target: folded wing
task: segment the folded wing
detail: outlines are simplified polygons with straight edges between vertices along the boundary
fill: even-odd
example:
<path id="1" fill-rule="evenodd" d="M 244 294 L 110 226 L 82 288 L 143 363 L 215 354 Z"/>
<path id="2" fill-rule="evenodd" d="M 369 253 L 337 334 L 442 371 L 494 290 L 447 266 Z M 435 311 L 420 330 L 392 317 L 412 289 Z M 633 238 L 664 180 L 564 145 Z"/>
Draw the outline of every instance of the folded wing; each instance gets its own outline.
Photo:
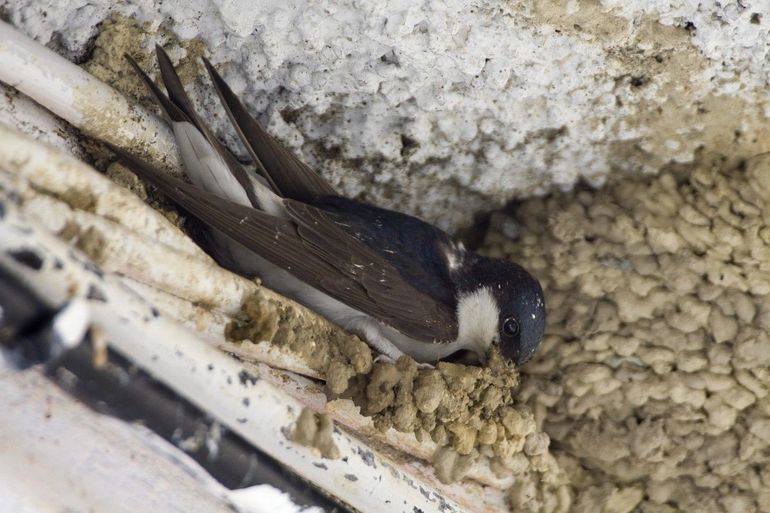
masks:
<path id="1" fill-rule="evenodd" d="M 262 211 L 230 202 L 170 176 L 122 150 L 115 148 L 120 157 L 133 169 L 152 183 L 187 212 L 310 285 L 362 312 L 381 320 L 404 334 L 423 341 L 450 341 L 456 338 L 457 329 L 452 307 L 414 288 L 379 254 L 347 233 L 331 215 L 319 209 L 290 199 L 285 200 L 290 219 L 272 216 Z"/>

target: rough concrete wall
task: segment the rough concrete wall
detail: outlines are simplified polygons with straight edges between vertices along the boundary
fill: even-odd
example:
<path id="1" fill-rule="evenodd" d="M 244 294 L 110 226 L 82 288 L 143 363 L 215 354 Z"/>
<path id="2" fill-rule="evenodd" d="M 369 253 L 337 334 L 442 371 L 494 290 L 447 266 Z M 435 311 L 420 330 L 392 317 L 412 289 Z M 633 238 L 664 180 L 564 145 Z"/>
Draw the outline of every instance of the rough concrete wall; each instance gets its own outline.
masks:
<path id="1" fill-rule="evenodd" d="M 110 2 L 106 0 L 4 0 L 3 11 L 19 28 L 78 60 L 87 58 L 101 23 L 113 13 L 127 14 L 152 34 L 162 25 L 183 40 L 200 38 L 215 64 L 270 129 L 346 193 L 421 215 L 451 229 L 468 223 L 472 214 L 489 210 L 513 198 L 572 185 L 581 178 L 595 184 L 621 172 L 656 172 L 670 162 L 691 162 L 698 147 L 738 158 L 770 149 L 766 118 L 770 105 L 766 89 L 769 16 L 759 2 L 538 1 L 372 2 L 253 2 L 246 0 L 188 0 Z M 199 80 L 195 86 L 201 104 L 219 114 L 212 121 L 222 132 L 224 117 Z"/>

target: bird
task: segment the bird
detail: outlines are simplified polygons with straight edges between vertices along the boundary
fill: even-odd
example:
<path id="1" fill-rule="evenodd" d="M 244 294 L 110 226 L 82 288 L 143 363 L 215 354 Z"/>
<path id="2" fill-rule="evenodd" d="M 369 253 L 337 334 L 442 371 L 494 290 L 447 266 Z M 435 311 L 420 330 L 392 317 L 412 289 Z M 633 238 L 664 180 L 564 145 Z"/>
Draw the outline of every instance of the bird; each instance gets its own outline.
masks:
<path id="1" fill-rule="evenodd" d="M 339 326 L 360 336 L 385 359 L 394 361 L 406 354 L 422 365 L 430 365 L 463 350 L 483 364 L 494 349 L 507 361 L 521 366 L 535 354 L 544 333 L 546 311 L 543 290 L 538 280 L 517 263 L 476 254 L 439 228 L 416 217 L 339 195 L 323 177 L 296 157 L 257 122 L 206 57 L 202 61 L 229 119 L 251 158 L 253 167 L 245 167 L 216 137 L 196 113 L 167 53 L 158 44 L 155 49 L 165 94 L 129 55 L 125 56 L 155 100 L 173 131 L 189 182 L 174 177 L 121 148 L 112 147 L 124 163 L 207 228 L 212 244 L 211 254 L 224 266 L 247 277 L 258 277 L 265 286 L 308 307 Z"/>

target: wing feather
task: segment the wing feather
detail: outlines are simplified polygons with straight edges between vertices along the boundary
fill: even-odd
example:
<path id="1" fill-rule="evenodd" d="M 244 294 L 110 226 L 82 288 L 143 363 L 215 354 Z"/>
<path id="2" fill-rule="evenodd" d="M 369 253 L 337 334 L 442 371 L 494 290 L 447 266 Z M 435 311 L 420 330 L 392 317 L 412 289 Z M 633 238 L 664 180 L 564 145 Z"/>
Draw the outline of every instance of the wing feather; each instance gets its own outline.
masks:
<path id="1" fill-rule="evenodd" d="M 156 46 L 157 57 L 162 79 L 168 93 L 168 98 L 141 69 L 131 57 L 126 55 L 133 68 L 158 103 L 165 116 L 175 125 L 179 123 L 191 123 L 198 130 L 222 161 L 214 166 L 201 166 L 192 161 L 185 160 L 188 173 L 204 172 L 215 173 L 208 177 L 198 176 L 196 181 L 205 180 L 223 181 L 229 178 L 221 175 L 223 173 L 232 174 L 245 192 L 250 203 L 255 207 L 258 203 L 258 199 L 254 190 L 254 185 L 248 172 L 226 148 L 221 144 L 197 115 L 168 56 L 160 46 Z"/>
<path id="2" fill-rule="evenodd" d="M 377 308 L 364 311 L 387 322 L 412 337 L 424 340 L 454 340 L 457 330 L 453 307 L 412 286 L 387 259 L 376 250 L 357 238 L 331 213 L 291 199 L 285 199 L 284 203 L 289 216 L 296 222 L 299 235 L 311 247 L 314 252 L 336 267 L 340 272 L 352 277 L 366 292 L 367 301 Z M 349 291 L 335 289 L 335 294 L 345 297 L 344 301 L 352 306 L 361 304 L 361 298 L 353 297 Z"/>
<path id="3" fill-rule="evenodd" d="M 115 148 L 120 157 L 190 214 L 292 274 L 309 285 L 322 291 L 354 308 L 382 321 L 408 336 L 423 341 L 450 341 L 456 338 L 457 328 L 452 307 L 411 286 L 392 265 L 374 250 L 343 229 L 334 215 L 297 200 L 284 199 L 289 218 L 276 217 L 259 210 L 233 203 L 170 176 L 122 150 Z"/>
<path id="4" fill-rule="evenodd" d="M 316 172 L 302 162 L 273 137 L 248 113 L 243 104 L 207 59 L 204 58 L 204 64 L 226 111 L 237 132 L 260 171 L 282 196 L 309 203 L 316 196 L 337 195 L 336 191 Z"/>

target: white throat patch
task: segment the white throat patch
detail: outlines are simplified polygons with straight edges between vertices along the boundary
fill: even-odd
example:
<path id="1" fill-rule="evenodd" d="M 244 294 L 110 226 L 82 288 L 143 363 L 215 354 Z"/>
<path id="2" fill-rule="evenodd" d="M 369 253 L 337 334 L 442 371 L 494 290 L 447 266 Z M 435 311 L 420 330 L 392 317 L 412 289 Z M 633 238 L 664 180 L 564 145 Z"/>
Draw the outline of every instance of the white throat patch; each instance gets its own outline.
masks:
<path id="1" fill-rule="evenodd" d="M 462 294 L 459 298 L 457 309 L 458 325 L 458 341 L 462 341 L 463 345 L 468 349 L 484 352 L 498 335 L 498 327 L 499 309 L 496 301 L 488 287 L 482 287 L 474 292 Z"/>

